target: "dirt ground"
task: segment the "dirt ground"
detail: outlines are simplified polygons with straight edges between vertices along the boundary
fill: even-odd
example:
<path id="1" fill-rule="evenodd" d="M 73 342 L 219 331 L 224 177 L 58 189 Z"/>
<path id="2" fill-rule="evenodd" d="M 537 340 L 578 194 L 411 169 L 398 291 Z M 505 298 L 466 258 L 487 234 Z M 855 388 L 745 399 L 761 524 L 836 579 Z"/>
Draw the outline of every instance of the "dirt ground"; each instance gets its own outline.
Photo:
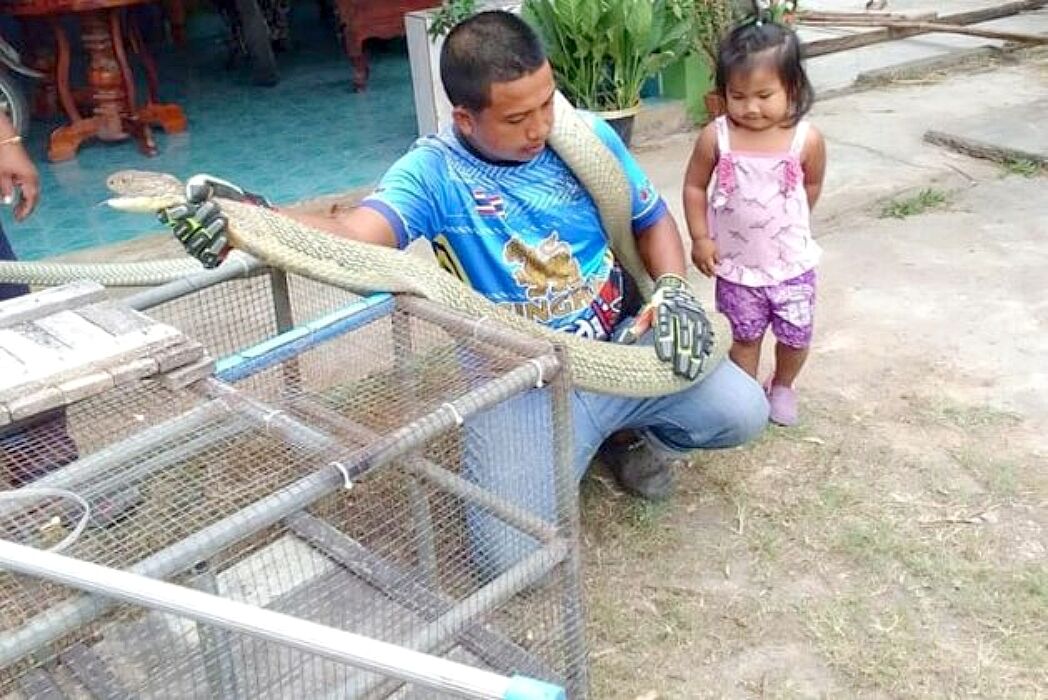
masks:
<path id="1" fill-rule="evenodd" d="M 793 429 L 771 428 L 754 444 L 726 452 L 698 454 L 693 469 L 677 475 L 677 495 L 666 504 L 654 505 L 624 496 L 598 468 L 583 482 L 583 552 L 593 697 L 600 700 L 721 697 L 1048 697 L 1048 399 L 1048 177 L 1023 165 L 956 162 L 960 177 L 886 198 L 853 201 L 851 210 L 824 223 L 818 237 L 824 249 L 815 345 L 800 382 L 803 422 Z M 1048 64 L 1040 62 L 1006 75 L 985 74 L 985 83 L 1014 78 L 1034 91 L 1048 89 Z M 910 84 L 893 99 L 923 106 L 919 85 Z M 834 99 L 819 108 L 834 115 Z"/>

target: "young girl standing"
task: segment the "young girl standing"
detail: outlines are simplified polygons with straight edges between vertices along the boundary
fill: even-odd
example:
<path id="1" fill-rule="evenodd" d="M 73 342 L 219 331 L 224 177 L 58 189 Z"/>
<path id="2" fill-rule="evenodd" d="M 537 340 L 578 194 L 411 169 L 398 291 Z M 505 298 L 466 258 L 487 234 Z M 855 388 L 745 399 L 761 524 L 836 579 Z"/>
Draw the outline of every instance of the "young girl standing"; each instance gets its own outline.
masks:
<path id="1" fill-rule="evenodd" d="M 730 358 L 751 375 L 757 376 L 762 340 L 769 324 L 776 339 L 774 372 L 765 385 L 769 397 L 771 421 L 790 426 L 797 422 L 797 394 L 792 386 L 805 361 L 812 335 L 816 280 L 815 269 L 821 252 L 811 235 L 810 212 L 820 194 L 825 168 L 825 143 L 820 133 L 804 119 L 815 97 L 802 65 L 799 41 L 793 31 L 774 22 L 755 22 L 737 27 L 723 40 L 718 57 L 715 86 L 725 103 L 727 114 L 714 120 L 700 134 L 689 163 L 684 184 L 684 209 L 693 245 L 692 260 L 703 274 L 716 276 L 716 308 L 728 317 L 734 334 Z"/>

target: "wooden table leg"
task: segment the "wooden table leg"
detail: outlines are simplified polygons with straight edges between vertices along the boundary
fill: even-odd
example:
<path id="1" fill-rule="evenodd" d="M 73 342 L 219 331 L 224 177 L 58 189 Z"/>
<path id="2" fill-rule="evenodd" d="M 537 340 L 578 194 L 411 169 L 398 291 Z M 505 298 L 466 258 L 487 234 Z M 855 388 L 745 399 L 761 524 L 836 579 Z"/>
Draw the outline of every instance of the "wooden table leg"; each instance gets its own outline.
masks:
<path id="1" fill-rule="evenodd" d="M 120 10 L 111 8 L 81 13 L 81 30 L 84 46 L 89 56 L 87 75 L 93 115 L 85 119 L 79 114 L 69 82 L 69 43 L 58 22 L 53 22 L 58 52 L 56 74 L 60 102 L 70 121 L 68 125 L 60 127 L 52 133 L 49 146 L 49 157 L 53 162 L 73 158 L 81 143 L 91 137 L 112 141 L 134 138 L 141 152 L 149 156 L 156 155 L 157 146 L 150 127 L 157 124 L 170 134 L 186 130 L 186 118 L 179 105 L 155 103 L 158 82 L 155 65 L 136 30 L 129 31 L 128 38 L 134 51 L 141 58 L 147 72 L 148 96 L 145 106 L 136 107 L 136 92 L 133 72 L 126 52 L 124 32 Z"/>
<path id="2" fill-rule="evenodd" d="M 150 125 L 139 117 L 136 106 L 134 79 L 126 54 L 120 14 L 117 10 L 111 8 L 108 12 L 108 24 L 110 44 L 123 84 L 123 104 L 120 112 L 123 131 L 134 138 L 141 152 L 149 157 L 157 154 L 157 147 L 151 131 Z"/>
<path id="3" fill-rule="evenodd" d="M 186 12 L 183 0 L 165 0 L 164 6 L 171 29 L 172 39 L 175 45 L 180 48 L 185 47 L 187 43 L 186 28 Z"/>
<path id="4" fill-rule="evenodd" d="M 146 72 L 147 86 L 147 100 L 145 105 L 138 109 L 139 118 L 149 124 L 160 126 L 167 133 L 180 133 L 185 131 L 187 127 L 187 120 L 183 111 L 177 104 L 166 104 L 158 102 L 158 94 L 159 82 L 156 65 L 142 38 L 138 26 L 132 25 L 128 32 L 132 49 L 136 53 Z"/>
<path id="5" fill-rule="evenodd" d="M 57 60 L 55 70 L 55 79 L 60 104 L 70 123 L 54 130 L 50 136 L 48 150 L 48 158 L 53 162 L 67 161 L 73 158 L 82 142 L 93 135 L 97 129 L 94 118 L 84 119 L 78 111 L 69 82 L 70 50 L 68 39 L 60 22 L 56 19 L 52 19 L 51 24 L 55 39 L 57 54 Z"/>
<path id="6" fill-rule="evenodd" d="M 341 37 L 344 50 L 352 66 L 352 82 L 354 91 L 365 91 L 368 80 L 369 68 L 367 57 L 364 51 L 363 40 L 358 38 L 354 30 L 354 0 L 336 0 L 336 10 L 340 23 Z"/>
<path id="7" fill-rule="evenodd" d="M 362 44 L 358 49 L 356 53 L 350 55 L 350 60 L 353 67 L 353 89 L 357 92 L 361 92 L 366 90 L 369 74 L 369 67 L 367 55 L 364 52 Z"/>
<path id="8" fill-rule="evenodd" d="M 128 137 L 123 125 L 123 118 L 128 110 L 127 80 L 116 56 L 113 39 L 110 33 L 109 10 L 95 10 L 80 13 L 82 42 L 89 56 L 89 65 L 87 71 L 87 82 L 91 89 L 94 116 L 98 123 L 97 137 L 109 141 L 121 140 Z"/>

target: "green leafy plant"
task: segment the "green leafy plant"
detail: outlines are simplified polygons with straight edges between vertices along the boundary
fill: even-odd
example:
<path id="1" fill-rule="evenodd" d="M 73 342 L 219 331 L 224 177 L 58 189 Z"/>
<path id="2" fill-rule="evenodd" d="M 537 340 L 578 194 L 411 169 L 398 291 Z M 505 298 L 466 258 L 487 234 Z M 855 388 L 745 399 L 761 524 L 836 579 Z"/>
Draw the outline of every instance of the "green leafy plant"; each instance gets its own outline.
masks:
<path id="1" fill-rule="evenodd" d="M 1003 160 L 1000 164 L 1007 174 L 1011 174 L 1018 175 L 1029 178 L 1044 174 L 1048 174 L 1048 167 L 1044 164 L 1030 159 L 1009 157 Z"/>
<path id="2" fill-rule="evenodd" d="M 476 0 L 444 0 L 431 17 L 428 31 L 430 38 L 434 40 L 446 34 L 453 27 L 460 22 L 468 18 L 479 11 Z"/>
<path id="3" fill-rule="evenodd" d="M 799 0 L 694 0 L 695 13 L 694 22 L 693 47 L 696 52 L 706 58 L 710 66 L 715 66 L 720 44 L 724 36 L 738 23 L 755 21 L 759 9 L 763 20 L 781 24 L 789 24 L 799 8 Z"/>
<path id="4" fill-rule="evenodd" d="M 880 218 L 889 218 L 904 219 L 910 216 L 918 215 L 930 210 L 944 206 L 948 200 L 947 194 L 940 190 L 932 188 L 926 188 L 914 195 L 906 198 L 893 199 L 883 206 L 880 213 Z"/>
<path id="5" fill-rule="evenodd" d="M 716 65 L 719 46 L 724 36 L 731 30 L 733 26 L 747 16 L 746 6 L 750 6 L 752 13 L 752 4 L 748 2 L 738 2 L 734 0 L 695 0 L 695 9 L 693 25 L 693 49 L 707 60 L 711 67 Z"/>
<path id="6" fill-rule="evenodd" d="M 521 13 L 541 35 L 560 90 L 578 107 L 596 111 L 622 110 L 639 106 L 641 89 L 646 80 L 686 53 L 691 47 L 694 0 L 525 0 Z"/>

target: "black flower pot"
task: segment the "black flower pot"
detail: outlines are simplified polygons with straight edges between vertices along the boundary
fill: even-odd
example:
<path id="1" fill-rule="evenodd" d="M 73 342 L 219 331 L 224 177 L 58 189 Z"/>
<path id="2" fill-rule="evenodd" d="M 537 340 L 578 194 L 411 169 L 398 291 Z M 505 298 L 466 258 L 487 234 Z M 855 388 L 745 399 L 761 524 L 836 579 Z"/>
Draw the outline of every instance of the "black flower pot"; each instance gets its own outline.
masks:
<path id="1" fill-rule="evenodd" d="M 641 109 L 639 104 L 633 107 L 621 110 L 602 112 L 596 112 L 597 116 L 601 117 L 610 125 L 627 147 L 631 146 L 631 142 L 635 118 Z"/>

